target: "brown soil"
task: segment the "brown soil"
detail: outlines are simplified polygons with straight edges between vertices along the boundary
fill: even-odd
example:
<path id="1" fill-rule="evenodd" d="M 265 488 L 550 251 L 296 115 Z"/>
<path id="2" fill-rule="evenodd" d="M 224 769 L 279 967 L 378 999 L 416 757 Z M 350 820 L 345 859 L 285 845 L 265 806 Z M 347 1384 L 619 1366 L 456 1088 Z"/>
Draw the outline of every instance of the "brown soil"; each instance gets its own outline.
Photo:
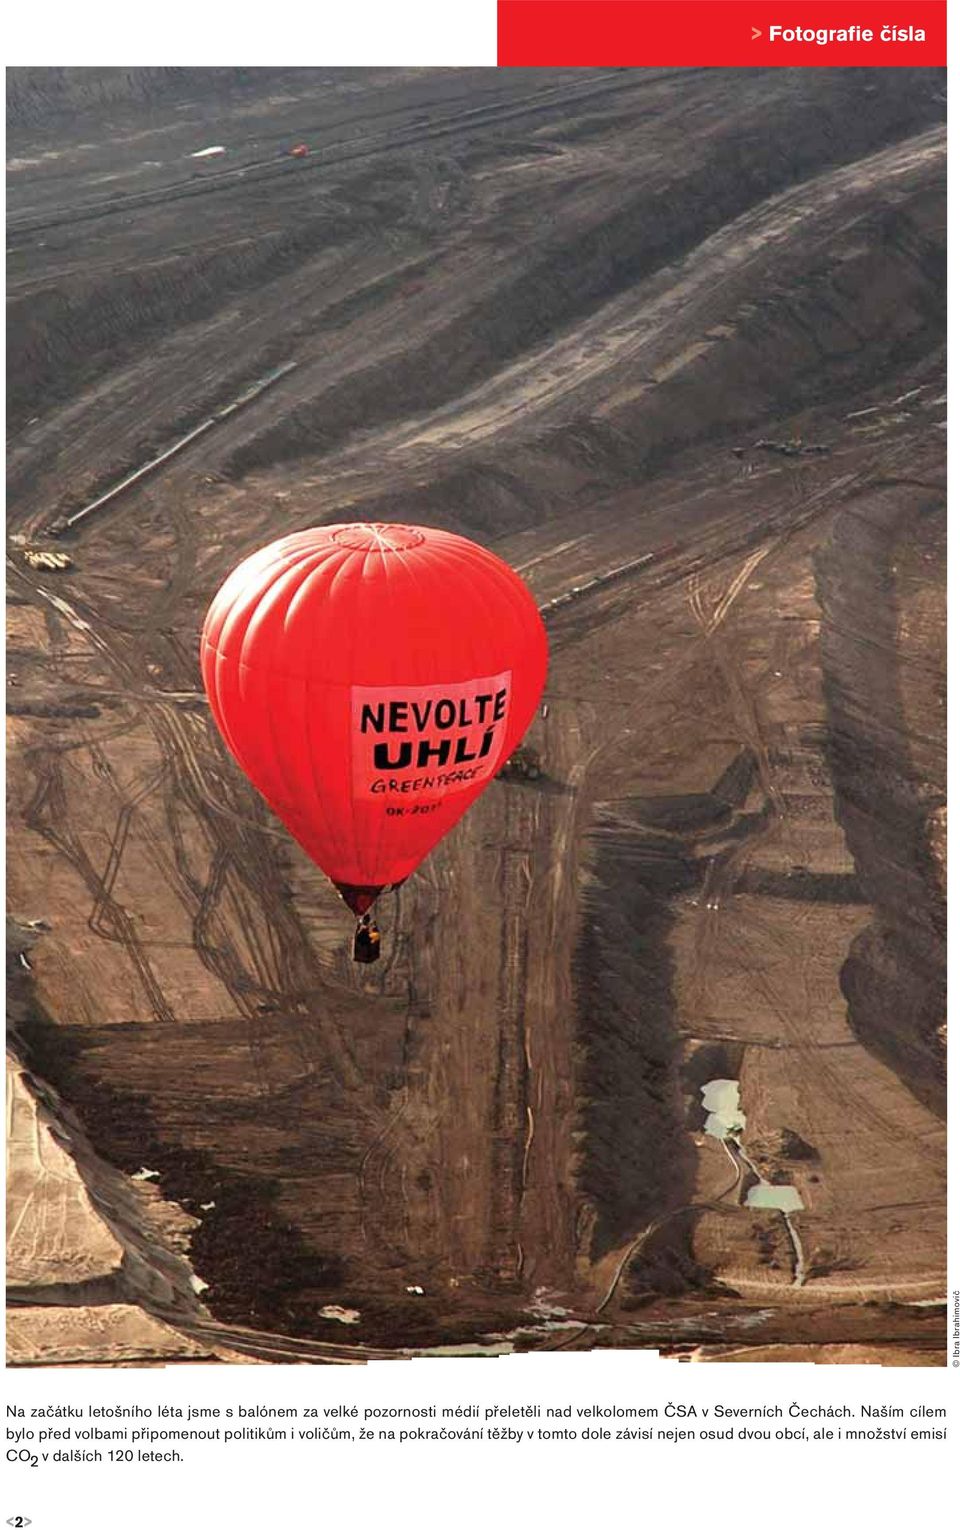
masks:
<path id="1" fill-rule="evenodd" d="M 943 1171 L 944 151 L 942 75 L 932 71 L 12 70 L 10 93 L 10 899 L 15 915 L 52 925 L 12 967 L 17 1049 L 58 1109 L 83 1122 L 83 1179 L 155 1170 L 160 1197 L 194 1219 L 188 1253 L 205 1305 L 145 1280 L 122 1295 L 217 1355 L 296 1360 L 475 1345 L 655 1345 L 706 1357 L 940 1363 L 946 1215 Z M 197 634 L 207 602 L 231 565 L 260 542 L 321 520 L 387 517 L 447 525 L 490 545 L 522 571 L 542 604 L 587 585 L 552 613 L 548 711 L 529 732 L 542 775 L 501 779 L 383 911 L 385 960 L 354 968 L 344 906 L 237 774 L 198 693 Z M 69 570 L 31 569 L 19 549 L 285 361 L 297 367 L 64 538 Z M 700 1086 L 718 1076 L 740 1081 L 744 1153 L 768 1181 L 797 1186 L 804 1279 L 779 1212 L 746 1210 L 744 1166 L 703 1128 Z M 163 1218 L 138 1234 L 145 1266 L 176 1254 Z M 115 1207 L 102 1213 L 124 1248 L 136 1232 Z M 31 1354 L 57 1358 L 48 1320 Z M 77 1324 L 62 1291 L 69 1354 Z"/>

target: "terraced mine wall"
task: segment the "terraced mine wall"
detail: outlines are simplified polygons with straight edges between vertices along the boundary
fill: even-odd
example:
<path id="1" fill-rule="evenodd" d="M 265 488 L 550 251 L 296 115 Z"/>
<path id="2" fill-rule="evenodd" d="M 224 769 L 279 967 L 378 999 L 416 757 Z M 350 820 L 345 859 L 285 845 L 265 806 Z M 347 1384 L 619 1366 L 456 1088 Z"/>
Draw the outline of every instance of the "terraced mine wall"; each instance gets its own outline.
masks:
<path id="1" fill-rule="evenodd" d="M 708 793 L 629 799 L 602 806 L 590 832 L 590 878 L 584 898 L 581 934 L 574 960 L 579 1019 L 583 1139 L 577 1185 L 593 1209 L 591 1255 L 600 1256 L 650 1223 L 666 1222 L 645 1244 L 643 1256 L 631 1262 L 630 1283 L 634 1290 L 676 1295 L 692 1286 L 710 1285 L 709 1272 L 699 1268 L 689 1248 L 697 1155 L 689 1133 L 702 1127 L 703 1113 L 686 1105 L 721 1057 L 729 1071 L 737 1049 L 710 1047 L 708 1073 L 702 1080 L 684 1064 L 671 937 L 678 901 L 699 897 L 710 857 L 697 851 L 700 841 L 725 842 L 728 849 L 760 828 L 763 815 L 745 810 L 756 777 L 754 760 L 743 750 Z"/>
<path id="2" fill-rule="evenodd" d="M 645 844 L 628 830 L 607 830 L 593 836 L 593 883 L 585 899 L 583 930 L 575 959 L 583 1066 L 582 1078 L 584 1147 L 578 1174 L 579 1186 L 597 1212 L 591 1251 L 599 1255 L 635 1233 L 648 1221 L 691 1200 L 695 1154 L 684 1128 L 680 1096 L 680 1048 L 674 1020 L 672 965 L 668 943 L 672 899 L 700 884 L 694 863 L 670 845 Z"/>
<path id="3" fill-rule="evenodd" d="M 855 943 L 841 976 L 857 1038 L 883 1058 L 928 1106 L 945 1114 L 946 905 L 942 815 L 945 799 L 945 654 L 936 634 L 944 612 L 911 596 L 908 560 L 942 563 L 945 553 L 945 501 L 938 485 L 904 482 L 864 496 L 839 513 L 817 560 L 818 592 L 823 609 L 822 648 L 829 729 L 827 755 L 834 777 L 837 813 L 875 917 Z"/>
<path id="4" fill-rule="evenodd" d="M 716 141 L 687 176 L 672 181 L 668 192 L 652 185 L 631 198 L 616 214 L 551 243 L 539 260 L 471 308 L 468 322 L 455 336 L 445 329 L 398 357 L 390 387 L 382 388 L 382 379 L 359 374 L 352 383 L 292 415 L 279 434 L 260 436 L 234 458 L 237 471 L 296 456 L 303 451 L 329 450 L 349 433 L 357 419 L 382 424 L 402 407 L 403 414 L 430 409 L 450 395 L 474 386 L 504 362 L 527 350 L 684 255 L 746 211 L 829 163 L 851 162 L 914 126 L 925 116 L 923 104 L 896 92 L 875 113 L 868 108 L 852 130 L 848 119 L 840 136 L 830 94 L 825 90 L 821 114 L 802 107 L 784 127 L 795 147 L 789 159 L 760 132 L 760 116 L 719 131 Z M 751 143 L 749 155 L 733 150 L 732 140 Z"/>
<path id="5" fill-rule="evenodd" d="M 597 414 L 592 406 L 599 384 L 586 375 L 565 406 L 566 422 L 524 431 L 521 437 L 464 439 L 454 465 L 408 487 L 401 475 L 386 492 L 370 487 L 363 509 L 368 518 L 449 523 L 470 535 L 499 537 L 640 484 L 667 470 L 682 451 L 738 439 L 750 444 L 774 415 L 806 407 L 835 412 L 826 444 L 847 433 L 847 401 L 875 379 L 904 372 L 941 348 L 945 258 L 942 223 L 943 163 L 935 158 L 904 173 L 895 202 L 844 231 L 825 225 L 821 256 L 804 244 L 777 250 L 775 278 L 764 265 L 744 277 L 739 304 L 716 311 L 721 326 L 711 329 L 709 304 L 697 299 L 702 330 L 686 366 L 653 372 L 645 384 Z M 238 476 L 334 452 L 349 440 L 353 420 L 373 414 L 381 423 L 397 399 L 405 411 L 442 405 L 447 394 L 476 383 L 514 352 L 499 312 L 540 312 L 542 326 L 525 341 L 532 346 L 607 303 L 629 298 L 640 317 L 646 297 L 660 294 L 665 268 L 677 276 L 677 303 L 683 301 L 682 258 L 688 247 L 715 225 L 704 200 L 700 218 L 670 244 L 640 255 L 655 213 L 651 203 L 603 230 L 602 252 L 571 245 L 562 259 L 598 265 L 596 281 L 572 298 L 554 272 L 537 272 L 537 299 L 520 284 L 490 304 L 465 311 L 455 327 L 390 365 L 358 373 L 318 399 L 291 409 L 278 424 L 252 436 L 232 457 L 227 471 Z M 807 213 L 812 237 L 818 225 L 815 206 Z M 440 356 L 455 356 L 454 371 Z"/>
<path id="6" fill-rule="evenodd" d="M 238 448 L 231 467 L 237 473 L 335 449 L 363 420 L 365 429 L 432 408 L 483 381 L 503 365 L 685 255 L 748 210 L 830 165 L 849 163 L 938 119 L 941 109 L 930 93 L 929 76 L 902 69 L 879 96 L 865 94 L 856 115 L 849 112 L 849 82 L 818 81 L 816 110 L 803 93 L 777 106 L 788 115 L 773 138 L 764 130 L 764 92 L 732 124 L 717 130 L 686 176 L 635 194 L 615 213 L 565 230 L 562 205 L 557 207 L 558 233 L 533 261 L 517 261 L 513 274 L 419 343 L 398 350 L 391 366 L 356 370 Z M 217 315 L 247 292 L 306 269 L 351 238 L 375 237 L 409 243 L 411 262 L 423 256 L 423 232 L 412 223 L 410 166 L 398 159 L 393 174 L 356 164 L 349 171 L 349 199 L 334 190 L 321 212 L 290 219 L 289 201 L 298 201 L 300 181 L 287 181 L 282 163 L 277 184 L 258 193 L 280 211 L 287 225 L 221 251 L 202 237 L 216 213 L 216 195 L 198 207 L 195 245 L 120 273 L 90 274 L 13 306 L 10 321 L 11 423 L 29 413 L 35 396 L 68 397 L 170 329 Z M 354 316 L 332 304 L 301 325 L 300 338 L 335 332 Z M 651 435 L 663 447 L 660 420 Z"/>

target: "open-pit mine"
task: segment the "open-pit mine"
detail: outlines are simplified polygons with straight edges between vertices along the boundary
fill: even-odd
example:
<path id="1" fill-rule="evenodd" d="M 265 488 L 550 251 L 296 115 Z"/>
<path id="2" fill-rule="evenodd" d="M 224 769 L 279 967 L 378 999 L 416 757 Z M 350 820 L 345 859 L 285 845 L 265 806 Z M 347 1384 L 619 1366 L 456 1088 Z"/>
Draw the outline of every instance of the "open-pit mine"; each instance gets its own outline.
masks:
<path id="1" fill-rule="evenodd" d="M 945 76 L 932 69 L 13 69 L 8 76 L 8 981 L 10 1008 L 8 1335 L 12 1363 L 152 1365 L 633 1346 L 696 1360 L 944 1363 L 945 339 Z M 210 598 L 244 554 L 301 527 L 367 520 L 444 526 L 490 548 L 528 581 L 552 648 L 547 688 L 521 751 L 417 873 L 377 905 L 384 952 L 376 966 L 351 962 L 351 919 L 336 893 L 246 782 L 215 730 L 199 680 L 198 635 Z"/>

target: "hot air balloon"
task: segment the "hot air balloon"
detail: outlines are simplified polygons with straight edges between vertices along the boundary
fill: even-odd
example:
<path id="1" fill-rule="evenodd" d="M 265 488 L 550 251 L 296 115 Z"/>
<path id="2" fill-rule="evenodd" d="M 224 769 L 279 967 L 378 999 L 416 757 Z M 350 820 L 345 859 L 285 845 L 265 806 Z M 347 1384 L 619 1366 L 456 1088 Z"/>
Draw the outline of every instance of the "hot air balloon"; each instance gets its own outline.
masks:
<path id="1" fill-rule="evenodd" d="M 238 764 L 307 853 L 325 872 L 359 920 L 358 940 L 371 925 L 362 919 L 384 888 L 399 886 L 475 801 L 517 746 L 534 715 L 546 678 L 547 639 L 535 602 L 521 578 L 494 554 L 451 532 L 421 526 L 360 523 L 325 526 L 286 536 L 249 557 L 230 575 L 210 605 L 200 642 L 203 680 L 217 726 Z"/>

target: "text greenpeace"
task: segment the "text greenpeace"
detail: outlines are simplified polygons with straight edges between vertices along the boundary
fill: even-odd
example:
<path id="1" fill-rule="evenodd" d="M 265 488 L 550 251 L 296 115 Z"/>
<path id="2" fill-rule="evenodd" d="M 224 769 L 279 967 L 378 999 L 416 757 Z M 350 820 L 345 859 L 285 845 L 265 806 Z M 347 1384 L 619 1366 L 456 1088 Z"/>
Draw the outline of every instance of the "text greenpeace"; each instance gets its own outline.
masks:
<path id="1" fill-rule="evenodd" d="M 473 786 L 491 776 L 499 761 L 509 720 L 512 671 L 463 682 L 425 686 L 356 686 L 352 688 L 352 761 L 354 797 L 393 800 L 402 795 L 439 796 Z"/>

